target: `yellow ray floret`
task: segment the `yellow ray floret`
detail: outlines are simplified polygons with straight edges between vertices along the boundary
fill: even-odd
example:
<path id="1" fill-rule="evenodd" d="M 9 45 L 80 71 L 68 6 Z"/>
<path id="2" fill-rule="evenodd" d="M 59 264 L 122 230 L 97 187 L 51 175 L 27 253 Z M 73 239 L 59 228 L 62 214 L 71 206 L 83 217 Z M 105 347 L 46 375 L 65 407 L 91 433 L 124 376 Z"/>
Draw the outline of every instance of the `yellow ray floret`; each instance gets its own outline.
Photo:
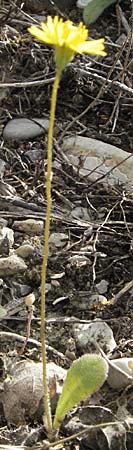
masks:
<path id="1" fill-rule="evenodd" d="M 46 22 L 41 22 L 41 27 L 39 28 L 38 26 L 32 25 L 28 30 L 33 36 L 44 43 L 54 45 L 55 47 L 67 49 L 74 55 L 74 53 L 86 53 L 94 55 L 106 56 L 104 45 L 104 40 L 103 38 L 96 40 L 87 40 L 88 36 L 88 31 L 86 27 L 81 23 L 77 26 L 73 25 L 73 24 L 70 20 L 64 21 L 56 16 L 53 18 L 49 15 Z"/>

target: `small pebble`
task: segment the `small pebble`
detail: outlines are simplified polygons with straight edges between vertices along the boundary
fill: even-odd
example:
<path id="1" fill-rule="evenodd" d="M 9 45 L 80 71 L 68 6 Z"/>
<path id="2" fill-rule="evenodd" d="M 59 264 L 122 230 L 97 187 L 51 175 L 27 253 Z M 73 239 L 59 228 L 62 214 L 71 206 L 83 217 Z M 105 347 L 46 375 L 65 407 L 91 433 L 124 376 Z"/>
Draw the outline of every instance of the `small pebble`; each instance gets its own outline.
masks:
<path id="1" fill-rule="evenodd" d="M 105 294 L 107 292 L 109 283 L 107 283 L 109 282 L 103 279 L 98 283 L 97 282 L 96 287 L 99 294 Z"/>
<path id="2" fill-rule="evenodd" d="M 22 245 L 15 250 L 15 254 L 16 254 L 21 257 L 23 258 L 27 258 L 31 256 L 34 252 L 34 247 L 32 245 L 28 244 L 23 244 L 25 245 Z"/>
<path id="3" fill-rule="evenodd" d="M 20 272 L 24 272 L 27 268 L 27 266 L 23 260 L 23 259 L 19 257 L 16 255 L 12 255 L 8 257 L 4 257 L 0 258 L 0 277 L 6 277 Z"/>
<path id="4" fill-rule="evenodd" d="M 44 227 L 43 221 L 42 220 L 28 219 L 26 220 L 18 221 L 14 221 L 13 228 L 18 231 L 21 231 L 30 235 L 38 235 L 42 234 Z"/>
<path id="5" fill-rule="evenodd" d="M 64 247 L 68 241 L 68 235 L 64 233 L 60 233 L 62 232 L 58 233 L 51 233 L 50 237 L 49 238 L 49 242 L 50 248 L 57 248 Z"/>

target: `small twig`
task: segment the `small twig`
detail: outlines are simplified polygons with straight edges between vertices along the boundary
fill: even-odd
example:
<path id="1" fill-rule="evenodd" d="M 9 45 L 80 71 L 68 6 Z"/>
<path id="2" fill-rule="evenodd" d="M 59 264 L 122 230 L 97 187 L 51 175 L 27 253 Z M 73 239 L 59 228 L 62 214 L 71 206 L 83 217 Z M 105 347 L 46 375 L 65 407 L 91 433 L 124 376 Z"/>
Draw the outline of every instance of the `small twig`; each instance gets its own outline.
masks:
<path id="1" fill-rule="evenodd" d="M 33 86 L 37 86 L 41 85 L 50 84 L 54 82 L 55 77 L 52 77 L 52 78 L 40 80 L 31 81 L 23 82 L 4 83 L 0 83 L 0 88 L 5 88 L 9 87 L 14 88 L 26 88 L 26 87 L 28 88 Z"/>
<path id="2" fill-rule="evenodd" d="M 127 92 L 133 95 L 133 89 L 124 84 L 114 80 L 111 80 L 95 73 L 90 70 L 86 70 L 78 68 L 78 72 L 82 75 L 88 77 L 91 75 L 93 78 L 103 82 L 105 82 L 110 85 L 117 87 L 123 91 Z M 41 85 L 50 84 L 54 82 L 55 77 L 54 77 L 47 79 L 30 81 L 24 82 L 20 82 L 4 83 L 0 83 L 0 88 L 27 88 Z M 77 68 L 74 63 L 71 63 L 71 65 L 77 73 Z"/>
<path id="3" fill-rule="evenodd" d="M 94 255 L 93 270 L 93 286 L 94 284 L 94 283 L 96 279 L 96 271 L 95 271 L 97 260 L 97 256 L 96 245 L 98 241 L 99 233 L 104 226 L 108 221 L 109 218 L 111 214 L 119 203 L 119 201 L 117 201 L 114 206 L 110 209 L 102 224 L 98 227 L 96 234 L 96 236 L 94 242 L 93 249 L 95 256 Z"/>
<path id="4" fill-rule="evenodd" d="M 125 29 L 126 33 L 129 33 L 131 30 L 126 18 L 123 12 L 121 7 L 120 6 L 119 4 L 118 7 L 120 17 L 122 24 Z M 131 3 L 132 5 L 132 0 Z"/>
<path id="5" fill-rule="evenodd" d="M 129 34 L 118 51 L 114 60 L 113 64 L 109 70 L 107 76 L 107 78 L 104 78 L 103 83 L 95 99 L 86 107 L 84 111 L 83 111 L 70 122 L 63 131 L 58 141 L 59 144 L 62 140 L 63 140 L 64 136 L 69 129 L 73 126 L 76 121 L 80 119 L 89 111 L 93 108 L 94 108 L 97 103 L 97 102 L 101 96 L 104 92 L 106 87 L 107 87 L 107 80 L 110 80 L 111 84 L 112 82 L 110 79 L 111 76 L 113 72 L 116 67 L 117 62 L 118 62 L 123 51 L 129 39 Z"/>
<path id="6" fill-rule="evenodd" d="M 120 298 L 122 296 L 127 292 L 133 287 L 133 280 L 129 281 L 131 282 L 126 283 L 124 287 L 113 297 L 111 299 L 109 302 L 109 304 L 115 304 Z"/>
<path id="7" fill-rule="evenodd" d="M 0 331 L 0 340 L 10 340 L 8 341 L 14 340 L 22 342 L 25 342 L 26 338 L 25 336 L 22 336 L 16 333 Z M 63 355 L 63 354 L 52 347 L 46 344 L 46 349 L 52 352 L 53 354 L 66 361 L 68 361 L 68 358 Z M 38 341 L 34 339 L 30 338 L 29 337 L 28 342 L 29 344 L 34 345 L 40 348 L 41 348 L 41 342 Z"/>
<path id="8" fill-rule="evenodd" d="M 133 95 L 133 89 L 129 87 L 125 84 L 121 82 L 115 80 L 111 80 L 95 73 L 90 70 L 87 70 L 78 68 L 78 73 L 82 75 L 87 77 L 91 76 L 93 78 L 102 82 L 106 82 L 108 84 L 118 88 L 122 91 L 128 92 L 129 93 Z M 77 68 L 74 63 L 71 63 L 71 65 L 74 69 L 77 74 Z"/>
<path id="9" fill-rule="evenodd" d="M 120 101 L 122 94 L 122 90 L 121 88 L 116 99 L 111 115 L 108 121 L 105 126 L 106 126 L 113 122 L 112 121 L 115 114 L 115 116 L 114 123 L 112 129 L 112 133 L 114 132 L 119 113 L 119 107 Z M 120 77 L 121 77 L 121 83 L 123 86 L 125 78 L 128 64 L 129 60 L 130 50 L 131 52 L 132 40 L 132 36 L 130 31 L 129 36 L 129 44 L 128 46 L 126 55 L 124 63 L 124 67 L 122 69 Z M 131 89 L 133 93 L 133 89 L 129 88 L 130 89 Z"/>
<path id="10" fill-rule="evenodd" d="M 123 198 L 121 202 L 120 203 L 120 207 L 122 211 L 124 221 L 125 227 L 127 230 L 128 235 L 131 240 L 132 238 L 129 227 L 126 220 L 126 215 L 123 207 L 123 203 L 125 200 L 125 196 L 123 193 Z"/>
<path id="11" fill-rule="evenodd" d="M 92 182 L 90 186 L 94 186 L 93 185 L 98 183 L 105 178 L 109 176 L 108 175 L 113 172 L 113 170 L 117 168 L 124 163 L 124 162 L 133 157 L 132 153 L 131 155 L 130 153 L 129 156 L 128 156 L 115 165 L 104 174 L 100 177 Z"/>
<path id="12" fill-rule="evenodd" d="M 71 435 L 66 438 L 63 438 L 59 440 L 49 443 L 42 443 L 42 445 L 36 446 L 35 445 L 34 450 L 52 450 L 57 447 L 57 448 L 62 449 L 64 448 L 64 444 L 63 447 L 61 445 L 66 443 L 69 442 L 70 442 L 80 436 L 82 436 L 90 431 L 94 429 L 105 428 L 109 426 L 121 425 L 128 426 L 128 423 L 125 421 L 117 421 L 117 420 L 113 422 L 105 422 L 97 424 L 90 425 L 86 425 L 83 429 L 78 432 Z M 20 446 L 0 445 L 0 449 L 3 450 L 30 450 L 31 446 L 30 448 L 26 446 Z"/>
<path id="13" fill-rule="evenodd" d="M 76 438 L 85 434 L 93 429 L 104 428 L 109 427 L 107 426 L 123 425 L 121 424 L 126 425 L 126 421 L 116 421 L 112 422 L 104 422 L 99 424 L 89 425 L 88 426 L 86 425 L 85 429 L 80 430 L 79 432 L 75 433 L 72 435 L 66 438 L 53 442 L 52 443 L 52 448 L 56 447 L 59 444 L 70 442 L 71 440 L 76 439 Z"/>
<path id="14" fill-rule="evenodd" d="M 109 271 L 110 268 L 115 265 L 115 263 L 122 261 L 126 259 L 129 259 L 130 255 L 129 253 L 125 255 L 118 258 L 113 259 L 113 261 L 104 268 L 104 273 Z M 101 270 L 99 270 L 98 273 L 99 274 L 103 273 L 103 269 Z"/>
<path id="15" fill-rule="evenodd" d="M 33 309 L 31 309 L 28 313 L 27 328 L 27 332 L 26 337 L 24 343 L 22 347 L 18 353 L 20 354 L 18 355 L 22 355 L 23 354 L 26 347 L 28 341 L 30 337 L 31 322 L 33 317 Z"/>

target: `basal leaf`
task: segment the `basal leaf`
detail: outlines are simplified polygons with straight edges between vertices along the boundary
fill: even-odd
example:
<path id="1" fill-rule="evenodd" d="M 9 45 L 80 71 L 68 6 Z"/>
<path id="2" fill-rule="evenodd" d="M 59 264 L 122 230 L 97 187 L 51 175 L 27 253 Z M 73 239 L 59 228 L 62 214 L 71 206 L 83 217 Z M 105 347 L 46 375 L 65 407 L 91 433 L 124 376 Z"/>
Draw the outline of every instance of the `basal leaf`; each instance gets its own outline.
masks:
<path id="1" fill-rule="evenodd" d="M 68 370 L 66 378 L 64 382 L 62 393 L 59 399 L 57 406 L 53 425 L 55 429 L 59 428 L 61 422 L 66 414 L 73 406 L 77 404 L 82 400 L 97 391 L 107 378 L 108 370 L 108 365 L 102 356 L 95 354 L 86 354 L 81 357 L 73 362 L 69 370 Z"/>

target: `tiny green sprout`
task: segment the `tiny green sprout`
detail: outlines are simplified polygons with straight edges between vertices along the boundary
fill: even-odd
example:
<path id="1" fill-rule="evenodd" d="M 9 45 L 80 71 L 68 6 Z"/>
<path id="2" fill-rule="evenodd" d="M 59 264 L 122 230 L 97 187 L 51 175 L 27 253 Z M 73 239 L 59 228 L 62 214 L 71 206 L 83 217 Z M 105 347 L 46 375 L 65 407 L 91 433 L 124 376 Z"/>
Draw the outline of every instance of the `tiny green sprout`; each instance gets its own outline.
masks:
<path id="1" fill-rule="evenodd" d="M 51 410 L 49 398 L 49 392 L 47 380 L 47 363 L 46 365 L 47 357 L 46 349 L 45 326 L 45 300 L 46 280 L 47 266 L 49 250 L 49 242 L 50 224 L 52 200 L 51 193 L 52 169 L 52 148 L 54 124 L 57 95 L 60 80 L 62 71 L 66 65 L 74 58 L 75 52 L 80 54 L 84 53 L 92 55 L 106 56 L 106 53 L 104 45 L 104 37 L 96 40 L 88 40 L 88 31 L 83 22 L 76 26 L 69 20 L 63 21 L 63 19 L 56 16 L 53 18 L 48 15 L 46 22 L 41 22 L 40 27 L 33 25 L 28 28 L 28 31 L 38 40 L 46 44 L 53 45 L 54 49 L 56 68 L 56 73 L 52 93 L 50 115 L 48 136 L 47 159 L 46 191 L 47 202 L 44 239 L 44 252 L 41 277 L 41 336 L 42 352 L 43 374 L 44 400 L 45 410 L 44 423 L 49 435 L 52 433 L 53 428 Z M 53 425 L 57 427 L 57 421 L 59 425 L 60 418 L 58 419 L 56 414 L 56 420 Z M 80 367 L 79 374 L 79 378 L 82 377 L 82 371 Z M 68 377 L 70 376 L 68 371 Z M 78 397 L 76 401 L 79 401 Z M 61 421 L 63 413 L 61 415 Z"/>

